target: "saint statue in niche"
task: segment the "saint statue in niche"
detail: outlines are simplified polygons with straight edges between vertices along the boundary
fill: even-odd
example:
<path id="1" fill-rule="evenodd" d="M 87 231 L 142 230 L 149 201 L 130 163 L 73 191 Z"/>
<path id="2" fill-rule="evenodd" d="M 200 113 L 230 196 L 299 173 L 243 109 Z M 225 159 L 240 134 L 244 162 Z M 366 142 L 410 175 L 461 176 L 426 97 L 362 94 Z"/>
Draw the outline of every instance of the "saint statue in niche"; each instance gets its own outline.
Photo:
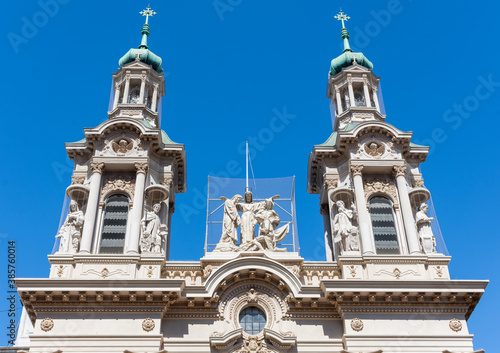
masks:
<path id="1" fill-rule="evenodd" d="M 69 208 L 69 212 L 64 223 L 55 237 L 61 239 L 60 242 L 58 253 L 77 253 L 79 250 L 79 248 L 84 220 L 84 216 L 83 212 L 78 209 L 78 205 L 76 201 L 71 201 Z"/>
<path id="2" fill-rule="evenodd" d="M 142 233 L 140 242 L 141 252 L 143 253 L 147 252 L 160 253 L 161 251 L 161 245 L 163 233 L 161 229 L 161 223 L 160 218 L 158 214 L 161 208 L 161 204 L 155 204 L 153 207 L 153 212 L 149 211 L 146 212 L 141 222 Z"/>
<path id="3" fill-rule="evenodd" d="M 420 241 L 423 251 L 427 254 L 436 252 L 435 248 L 436 244 L 434 236 L 431 227 L 431 222 L 435 219 L 427 216 L 428 209 L 428 205 L 424 203 L 420 205 L 419 210 L 416 215 L 416 221 L 418 233 Z"/>
<path id="4" fill-rule="evenodd" d="M 241 195 L 238 194 L 229 199 L 223 196 L 220 199 L 224 201 L 224 206 L 223 229 L 221 238 L 214 251 L 218 252 L 229 251 L 236 251 L 238 246 L 234 245 L 238 242 L 237 228 L 241 225 L 241 219 L 238 213 L 237 206 L 243 199 Z"/>
<path id="5" fill-rule="evenodd" d="M 358 227 L 353 226 L 352 222 L 354 215 L 354 205 L 352 205 L 350 209 L 345 208 L 345 203 L 339 199 L 336 203 L 337 209 L 337 213 L 334 218 L 332 223 L 333 227 L 334 243 L 338 245 L 341 254 L 346 251 L 359 251 Z"/>

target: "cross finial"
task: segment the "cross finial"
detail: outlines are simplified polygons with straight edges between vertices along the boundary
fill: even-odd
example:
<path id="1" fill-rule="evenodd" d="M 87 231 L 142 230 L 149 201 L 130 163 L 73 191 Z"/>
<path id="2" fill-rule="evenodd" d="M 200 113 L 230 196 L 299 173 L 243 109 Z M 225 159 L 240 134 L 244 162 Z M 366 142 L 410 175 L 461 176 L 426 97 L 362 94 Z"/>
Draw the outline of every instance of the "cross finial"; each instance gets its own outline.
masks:
<path id="1" fill-rule="evenodd" d="M 146 16 L 146 22 L 144 23 L 148 24 L 148 21 L 149 17 L 152 17 L 157 14 L 156 12 L 151 9 L 149 5 L 148 6 L 144 11 L 139 12 L 142 16 Z"/>
<path id="2" fill-rule="evenodd" d="M 334 18 L 340 21 L 342 21 L 342 28 L 346 28 L 345 27 L 344 21 L 347 21 L 351 18 L 344 13 L 343 13 L 342 9 L 340 9 L 340 13 L 334 16 Z"/>

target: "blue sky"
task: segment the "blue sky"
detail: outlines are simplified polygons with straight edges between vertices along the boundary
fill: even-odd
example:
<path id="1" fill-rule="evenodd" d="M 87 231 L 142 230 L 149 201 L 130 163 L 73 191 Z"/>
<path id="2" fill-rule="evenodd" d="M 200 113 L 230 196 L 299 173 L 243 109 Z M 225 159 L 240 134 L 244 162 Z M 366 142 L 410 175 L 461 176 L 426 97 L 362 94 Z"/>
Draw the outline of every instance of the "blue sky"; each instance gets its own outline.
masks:
<path id="1" fill-rule="evenodd" d="M 253 164 L 256 177 L 296 176 L 296 200 L 301 255 L 308 260 L 324 260 L 321 219 L 317 195 L 306 194 L 307 159 L 313 145 L 325 142 L 332 129 L 326 90 L 329 62 L 341 53 L 340 24 L 332 18 L 341 6 L 352 19 L 347 23 L 353 49 L 361 51 L 374 63 L 374 73 L 381 77 L 388 122 L 402 130 L 414 132 L 414 142 L 431 146 L 431 155 L 421 167 L 427 188 L 431 191 L 439 222 L 452 260 L 450 269 L 453 279 L 491 279 L 491 283 L 469 322 L 469 331 L 475 335 L 475 349 L 494 350 L 497 327 L 491 323 L 499 313 L 499 279 L 493 265 L 500 242 L 498 227 L 498 143 L 500 82 L 497 16 L 500 5 L 493 2 L 464 3 L 453 1 L 406 0 L 342 2 L 336 1 L 250 0 L 190 1 L 173 0 L 151 2 L 158 15 L 151 19 L 150 49 L 163 58 L 167 93 L 164 99 L 162 127 L 174 141 L 186 144 L 188 191 L 178 196 L 174 215 L 171 258 L 175 260 L 196 260 L 203 255 L 205 224 L 205 192 L 207 175 L 226 172 L 235 177 L 244 177 L 244 159 L 241 146 L 246 139 L 258 139 Z M 16 240 L 18 277 L 48 277 L 49 266 L 46 256 L 51 250 L 58 225 L 65 189 L 70 183 L 72 166 L 66 155 L 63 143 L 82 139 L 84 127 L 95 127 L 106 119 L 112 72 L 116 72 L 119 58 L 130 49 L 139 45 L 143 18 L 137 13 L 148 4 L 134 1 L 59 0 L 55 7 L 52 0 L 21 0 L 5 4 L 0 27 L 3 63 L 1 92 L 3 112 L 1 199 L 0 251 L 7 255 L 7 240 Z M 288 122 L 283 130 L 264 140 L 258 136 L 275 115 L 285 116 Z M 8 321 L 5 302 L 0 310 L 0 328 Z M 196 210 L 192 215 L 180 211 L 183 204 Z M 6 292 L 6 279 L 0 281 L 2 293 Z M 7 342 L 2 332 L 0 344 Z"/>

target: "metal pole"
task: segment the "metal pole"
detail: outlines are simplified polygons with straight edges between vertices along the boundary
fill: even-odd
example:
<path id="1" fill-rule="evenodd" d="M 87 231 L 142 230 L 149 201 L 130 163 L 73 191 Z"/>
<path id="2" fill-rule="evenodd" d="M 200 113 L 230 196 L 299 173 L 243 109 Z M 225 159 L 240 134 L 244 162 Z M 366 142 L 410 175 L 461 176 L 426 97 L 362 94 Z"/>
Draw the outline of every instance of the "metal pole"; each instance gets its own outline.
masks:
<path id="1" fill-rule="evenodd" d="M 249 186 L 248 183 L 248 163 L 249 159 L 248 146 L 248 141 L 246 141 L 246 186 L 245 191 L 247 191 Z"/>

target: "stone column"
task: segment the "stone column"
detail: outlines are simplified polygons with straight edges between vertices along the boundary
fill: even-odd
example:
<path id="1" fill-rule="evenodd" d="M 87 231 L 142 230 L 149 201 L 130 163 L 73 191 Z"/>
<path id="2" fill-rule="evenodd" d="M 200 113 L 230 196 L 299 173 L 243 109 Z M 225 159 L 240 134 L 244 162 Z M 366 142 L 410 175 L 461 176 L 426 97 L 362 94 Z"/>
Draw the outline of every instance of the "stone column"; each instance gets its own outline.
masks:
<path id="1" fill-rule="evenodd" d="M 356 201 L 356 207 L 358 215 L 358 219 L 360 234 L 362 250 L 363 255 L 370 255 L 375 254 L 374 244 L 372 235 L 370 229 L 371 229 L 370 224 L 371 220 L 366 205 L 364 189 L 363 183 L 362 176 L 363 165 L 351 165 L 350 169 L 353 179 L 354 185 L 354 189 Z"/>
<path id="2" fill-rule="evenodd" d="M 367 75 L 363 75 L 363 86 L 365 98 L 366 105 L 367 107 L 371 107 L 371 102 L 368 85 L 368 80 L 366 76 Z"/>
<path id="3" fill-rule="evenodd" d="M 412 211 L 405 178 L 406 166 L 404 165 L 397 165 L 393 167 L 393 172 L 396 179 L 398 192 L 400 200 L 401 206 L 401 210 L 403 217 L 405 231 L 410 254 L 421 254 L 419 242 L 415 226 L 415 222 Z"/>
<path id="4" fill-rule="evenodd" d="M 145 104 L 144 98 L 145 96 L 145 88 L 146 80 L 146 76 L 143 72 L 143 74 L 141 78 L 140 95 L 139 100 L 139 104 Z"/>
<path id="5" fill-rule="evenodd" d="M 337 114 L 340 115 L 343 113 L 342 103 L 339 89 L 336 86 L 335 89 L 336 96 L 337 108 Z"/>
<path id="6" fill-rule="evenodd" d="M 92 171 L 90 186 L 90 191 L 86 211 L 79 253 L 90 253 L 92 245 L 93 238 L 100 192 L 100 188 L 102 175 L 105 166 L 104 163 L 91 162 L 90 166 Z"/>
<path id="7" fill-rule="evenodd" d="M 378 102 L 377 92 L 377 88 L 375 87 L 373 87 L 373 98 L 377 111 L 379 111 L 381 114 L 380 110 L 379 101 Z"/>
<path id="8" fill-rule="evenodd" d="M 159 85 L 155 83 L 154 88 L 152 100 L 151 108 L 153 112 L 156 112 L 157 110 L 157 101 L 158 91 Z"/>
<path id="9" fill-rule="evenodd" d="M 116 108 L 119 101 L 120 91 L 120 84 L 116 83 L 115 84 L 115 94 L 114 98 L 113 109 L 115 109 Z"/>
<path id="10" fill-rule="evenodd" d="M 355 107 L 355 101 L 353 88 L 352 83 L 352 79 L 349 74 L 347 79 L 348 85 L 348 89 L 350 104 L 351 107 Z"/>
<path id="11" fill-rule="evenodd" d="M 133 204 L 133 208 L 129 215 L 130 227 L 130 231 L 129 238 L 127 246 L 127 253 L 135 254 L 139 254 L 139 244 L 141 225 L 141 220 L 144 203 L 144 196 L 146 176 L 148 165 L 147 163 L 135 163 L 136 170 L 137 172 L 136 177 L 136 181 Z"/>
<path id="12" fill-rule="evenodd" d="M 129 91 L 130 85 L 130 74 L 128 74 L 126 75 L 125 84 L 124 93 L 122 102 L 125 104 L 129 103 L 128 102 Z"/>

